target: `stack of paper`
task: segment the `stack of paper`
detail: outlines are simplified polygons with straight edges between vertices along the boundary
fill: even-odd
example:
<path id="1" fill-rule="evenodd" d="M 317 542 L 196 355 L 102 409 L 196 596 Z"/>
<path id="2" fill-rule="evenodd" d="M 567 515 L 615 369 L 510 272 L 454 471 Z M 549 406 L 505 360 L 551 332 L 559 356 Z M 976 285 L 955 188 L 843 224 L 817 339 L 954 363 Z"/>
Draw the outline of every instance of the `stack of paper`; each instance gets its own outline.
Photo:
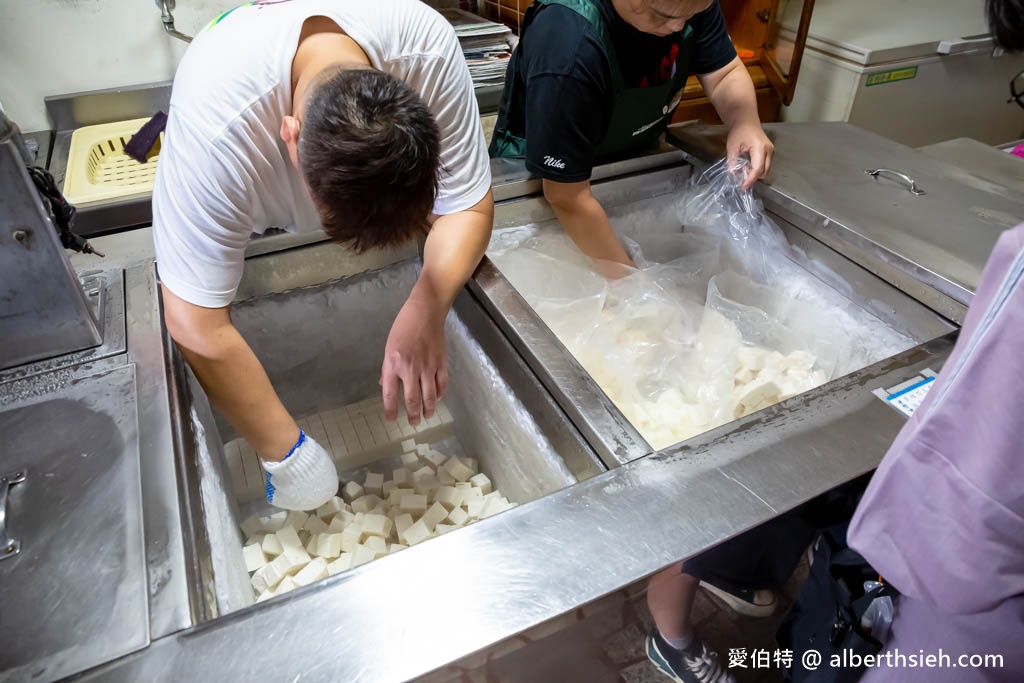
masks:
<path id="1" fill-rule="evenodd" d="M 510 42 L 512 38 L 512 32 L 508 27 L 459 9 L 447 8 L 438 10 L 453 26 L 465 56 L 473 83 L 476 88 L 503 84 L 511 52 Z"/>

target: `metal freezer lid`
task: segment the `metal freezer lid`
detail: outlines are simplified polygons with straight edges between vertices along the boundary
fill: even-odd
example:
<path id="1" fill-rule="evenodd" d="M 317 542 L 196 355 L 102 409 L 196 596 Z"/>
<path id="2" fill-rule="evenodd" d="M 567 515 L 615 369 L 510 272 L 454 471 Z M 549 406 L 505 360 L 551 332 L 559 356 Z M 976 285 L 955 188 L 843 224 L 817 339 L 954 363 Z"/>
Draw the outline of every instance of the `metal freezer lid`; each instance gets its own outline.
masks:
<path id="1" fill-rule="evenodd" d="M 954 166 L 961 175 L 963 182 L 970 184 L 982 184 L 993 183 L 1008 189 L 1024 192 L 1024 159 L 1000 149 L 969 138 L 957 138 L 918 148 L 923 153 L 930 157 L 944 161 Z"/>
<path id="2" fill-rule="evenodd" d="M 893 266 L 959 304 L 969 304 L 984 265 L 1001 232 L 1024 221 L 1024 188 L 1010 189 L 991 183 L 966 184 L 957 167 L 847 123 L 766 124 L 765 128 L 776 147 L 769 179 L 758 187 L 758 194 L 771 209 L 876 273 L 878 263 Z M 724 157 L 725 128 L 720 126 L 671 126 L 668 138 L 701 163 Z M 881 168 L 892 169 L 911 177 L 925 194 L 913 195 L 906 182 L 891 174 L 874 178 L 864 171 Z M 866 263 L 842 245 L 871 258 Z"/>
<path id="3" fill-rule="evenodd" d="M 134 366 L 123 365 L 104 374 L 74 380 L 65 375 L 40 377 L 41 394 L 11 401 L 0 410 L 0 460 L 3 474 L 24 474 L 24 481 L 9 488 L 6 509 L 6 533 L 20 543 L 20 552 L 0 562 L 0 681 L 31 680 L 42 682 L 59 679 L 147 646 L 149 639 L 147 576 L 144 555 Z"/>
<path id="4" fill-rule="evenodd" d="M 988 36 L 989 30 L 985 19 L 984 0 L 962 0 L 944 4 L 938 11 L 933 0 L 860 0 L 853 2 L 846 0 L 817 1 L 814 9 L 806 46 L 811 49 L 867 66 L 895 61 L 937 55 L 940 42 Z M 793 33 L 799 21 L 801 3 L 790 2 L 784 11 L 781 26 Z"/>

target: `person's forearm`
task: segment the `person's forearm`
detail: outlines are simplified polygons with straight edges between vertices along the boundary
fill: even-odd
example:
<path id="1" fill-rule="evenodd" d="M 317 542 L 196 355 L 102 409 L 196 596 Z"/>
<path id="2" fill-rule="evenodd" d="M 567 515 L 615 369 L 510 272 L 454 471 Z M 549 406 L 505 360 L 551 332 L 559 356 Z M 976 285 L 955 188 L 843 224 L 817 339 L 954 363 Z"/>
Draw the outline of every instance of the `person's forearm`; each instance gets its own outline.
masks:
<path id="1" fill-rule="evenodd" d="M 750 75 L 741 61 L 738 58 L 720 73 L 701 78 L 702 85 L 707 93 L 709 99 L 725 125 L 730 129 L 738 125 L 760 125 L 755 90 Z"/>
<path id="2" fill-rule="evenodd" d="M 698 77 L 709 99 L 728 128 L 726 146 L 727 156 L 731 163 L 735 163 L 745 155 L 749 155 L 749 164 L 741 188 L 748 191 L 755 182 L 769 173 L 774 149 L 773 144 L 761 126 L 757 108 L 756 94 L 749 73 L 738 57 L 719 70 Z"/>
<path id="3" fill-rule="evenodd" d="M 545 194 L 551 204 L 560 223 L 580 250 L 592 258 L 620 263 L 632 266 L 632 261 L 615 234 L 606 213 L 601 205 L 587 187 L 569 196 L 563 197 L 547 189 Z"/>
<path id="4" fill-rule="evenodd" d="M 252 446 L 260 457 L 266 460 L 282 460 L 298 440 L 299 428 L 276 394 L 262 366 L 249 346 L 232 325 L 225 325 L 191 349 L 179 344 L 179 348 L 214 405 Z"/>
<path id="5" fill-rule="evenodd" d="M 422 272 L 410 295 L 410 299 L 427 303 L 436 307 L 440 315 L 445 315 L 459 292 L 476 268 L 486 250 L 490 238 L 493 221 L 493 196 L 489 190 L 486 197 L 468 210 L 437 217 L 433 224 L 425 242 Z"/>
<path id="6" fill-rule="evenodd" d="M 592 195 L 575 203 L 553 207 L 560 223 L 579 248 L 591 258 L 631 264 L 627 253 L 615 235 L 608 218 L 601 204 Z"/>

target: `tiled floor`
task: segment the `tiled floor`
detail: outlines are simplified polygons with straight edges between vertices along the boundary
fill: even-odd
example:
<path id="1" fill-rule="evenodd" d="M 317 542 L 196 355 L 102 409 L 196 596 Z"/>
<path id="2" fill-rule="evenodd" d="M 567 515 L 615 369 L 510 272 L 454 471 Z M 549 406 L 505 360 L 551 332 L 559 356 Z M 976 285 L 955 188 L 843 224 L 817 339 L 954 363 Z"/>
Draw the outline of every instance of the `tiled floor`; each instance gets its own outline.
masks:
<path id="1" fill-rule="evenodd" d="M 617 592 L 576 611 L 544 624 L 495 647 L 437 672 L 422 680 L 432 683 L 663 683 L 668 680 L 649 663 L 644 654 L 644 638 L 653 623 L 646 606 L 643 582 Z M 747 668 L 731 669 L 739 683 L 778 683 L 783 679 L 777 666 L 752 668 L 750 656 L 756 649 L 775 653 L 775 632 L 806 575 L 806 565 L 801 564 L 784 588 L 783 603 L 772 617 L 753 619 L 736 614 L 703 590 L 698 595 L 695 607 L 695 623 L 702 637 L 719 652 L 724 663 L 728 663 L 729 648 L 745 648 Z"/>

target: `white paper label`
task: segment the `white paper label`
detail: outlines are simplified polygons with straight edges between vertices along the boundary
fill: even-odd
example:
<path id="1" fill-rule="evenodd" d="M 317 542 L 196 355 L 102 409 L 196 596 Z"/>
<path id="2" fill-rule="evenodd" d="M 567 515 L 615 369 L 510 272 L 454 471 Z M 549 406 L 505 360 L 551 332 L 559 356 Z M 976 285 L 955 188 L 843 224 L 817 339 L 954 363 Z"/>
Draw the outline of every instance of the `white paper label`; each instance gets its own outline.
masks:
<path id="1" fill-rule="evenodd" d="M 916 384 L 886 398 L 890 405 L 908 417 L 912 416 L 931 388 L 935 381 L 935 377 L 929 377 Z"/>

